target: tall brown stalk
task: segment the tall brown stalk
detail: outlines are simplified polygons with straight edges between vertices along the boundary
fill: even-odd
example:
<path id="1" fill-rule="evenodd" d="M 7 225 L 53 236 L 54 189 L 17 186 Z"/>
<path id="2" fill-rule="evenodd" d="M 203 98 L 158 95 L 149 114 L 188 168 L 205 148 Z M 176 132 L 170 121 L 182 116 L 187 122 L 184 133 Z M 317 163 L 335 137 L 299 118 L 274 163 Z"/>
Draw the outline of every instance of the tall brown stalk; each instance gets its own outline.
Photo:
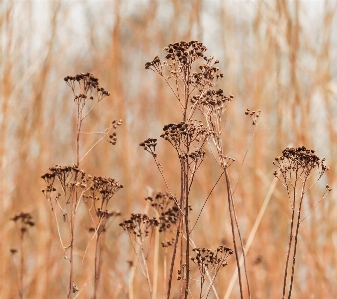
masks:
<path id="1" fill-rule="evenodd" d="M 95 226 L 94 230 L 96 239 L 94 273 L 94 293 L 93 297 L 96 298 L 99 277 L 100 257 L 99 243 L 101 234 L 105 231 L 106 222 L 109 217 L 120 215 L 115 212 L 108 212 L 107 207 L 108 203 L 111 198 L 122 186 L 113 179 L 109 178 L 92 176 L 87 174 L 79 168 L 81 160 L 86 157 L 91 150 L 102 140 L 105 139 L 114 145 L 117 139 L 115 132 L 111 133 L 121 124 L 121 121 L 113 121 L 109 127 L 103 132 L 97 132 L 92 134 L 98 134 L 102 137 L 80 158 L 80 139 L 83 134 L 91 134 L 81 131 L 83 121 L 92 111 L 97 103 L 110 94 L 99 85 L 98 80 L 90 73 L 82 73 L 75 76 L 68 76 L 63 79 L 71 89 L 74 95 L 74 102 L 77 108 L 76 123 L 76 163 L 72 165 L 49 167 L 50 171 L 42 176 L 47 185 L 42 191 L 49 202 L 55 219 L 59 238 L 65 257 L 69 262 L 69 272 L 68 291 L 67 298 L 71 299 L 74 293 L 78 292 L 79 288 L 74 282 L 74 257 L 75 235 L 74 236 L 76 215 L 81 201 L 84 200 L 92 206 L 89 209 L 90 216 Z M 67 246 L 63 240 L 61 225 L 59 218 L 60 214 L 67 227 L 69 233 L 67 242 Z M 91 102 L 91 106 L 87 104 Z"/>
<path id="2" fill-rule="evenodd" d="M 287 148 L 282 151 L 282 155 L 276 158 L 273 163 L 277 168 L 274 173 L 274 174 L 281 182 L 286 189 L 291 207 L 291 220 L 290 225 L 289 240 L 284 273 L 283 282 L 282 299 L 286 298 L 286 290 L 288 284 L 288 294 L 287 298 L 290 299 L 291 297 L 294 280 L 295 266 L 297 250 L 299 228 L 301 221 L 301 213 L 305 194 L 311 189 L 313 185 L 317 183 L 323 175 L 329 168 L 324 165 L 325 158 L 321 159 L 316 155 L 314 150 L 308 150 L 303 146 L 296 148 Z M 315 173 L 318 173 L 318 177 L 314 178 L 314 182 L 311 186 L 307 187 L 309 180 Z M 288 283 L 289 262 L 291 257 L 291 275 L 290 280 Z M 327 184 L 322 199 L 331 189 Z M 297 209 L 297 217 L 294 216 Z"/>

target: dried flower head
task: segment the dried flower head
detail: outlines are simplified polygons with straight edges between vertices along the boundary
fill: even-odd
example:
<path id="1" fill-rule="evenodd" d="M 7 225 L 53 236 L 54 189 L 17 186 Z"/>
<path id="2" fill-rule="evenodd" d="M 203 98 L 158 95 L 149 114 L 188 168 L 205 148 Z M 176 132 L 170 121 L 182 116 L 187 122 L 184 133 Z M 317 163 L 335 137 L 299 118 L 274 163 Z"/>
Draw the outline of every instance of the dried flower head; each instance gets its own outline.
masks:
<path id="1" fill-rule="evenodd" d="M 245 115 L 250 116 L 253 125 L 256 125 L 259 119 L 259 118 L 261 111 L 261 110 L 256 111 L 252 110 L 251 112 L 251 110 L 247 108 L 246 112 L 245 110 Z"/>
<path id="2" fill-rule="evenodd" d="M 120 184 L 120 183 L 113 179 L 100 176 L 93 176 L 91 179 L 91 183 L 90 187 L 86 192 L 85 197 L 93 199 L 95 208 L 98 210 L 98 208 L 96 208 L 97 204 L 99 204 L 99 208 L 100 210 L 104 210 L 107 206 L 109 201 L 117 191 L 124 187 Z"/>
<path id="3" fill-rule="evenodd" d="M 53 186 L 56 177 L 57 178 L 61 184 L 64 191 L 72 186 L 81 187 L 85 187 L 85 186 L 81 184 L 85 179 L 86 175 L 84 171 L 80 169 L 75 164 L 73 165 L 60 166 L 58 165 L 49 168 L 50 172 L 45 174 L 40 177 L 45 180 L 49 187 Z"/>
<path id="4" fill-rule="evenodd" d="M 9 220 L 11 220 L 15 222 L 20 222 L 20 229 L 21 233 L 26 233 L 29 227 L 31 227 L 35 226 L 35 221 L 34 223 L 33 218 L 30 213 L 26 213 L 22 212 L 21 213 L 16 215 Z"/>
<path id="5" fill-rule="evenodd" d="M 157 192 L 154 197 L 147 197 L 144 199 L 152 203 L 151 204 L 151 205 L 158 213 L 160 215 L 168 210 L 168 208 L 174 204 L 174 198 L 168 193 L 167 193 Z"/>
<path id="6" fill-rule="evenodd" d="M 144 150 L 148 151 L 153 157 L 156 157 L 155 151 L 157 144 L 157 139 L 149 138 L 148 139 L 141 143 L 140 144 L 141 147 L 144 147 Z"/>
<path id="7" fill-rule="evenodd" d="M 282 184 L 289 187 L 290 186 L 294 187 L 297 181 L 305 182 L 314 172 L 318 171 L 318 181 L 329 168 L 324 164 L 325 158 L 321 159 L 316 155 L 314 150 L 309 150 L 303 146 L 296 148 L 287 148 L 282 151 L 282 155 L 280 157 L 276 157 L 273 163 L 278 169 L 274 171 L 274 175 L 282 182 Z"/>
<path id="8" fill-rule="evenodd" d="M 110 93 L 100 86 L 97 78 L 92 75 L 94 74 L 88 73 L 81 73 L 74 76 L 67 76 L 63 79 L 72 90 L 75 96 L 74 100 L 76 104 L 82 107 L 86 104 L 88 100 L 93 100 L 93 92 L 96 91 L 97 101 L 101 101 L 105 97 L 110 95 Z M 76 84 L 78 84 L 80 90 L 80 94 L 75 92 L 76 88 Z"/>
<path id="9" fill-rule="evenodd" d="M 205 144 L 210 134 L 209 130 L 205 127 L 203 125 L 200 121 L 191 121 L 187 122 L 182 122 L 175 124 L 174 123 L 166 125 L 163 127 L 164 133 L 160 137 L 170 142 L 176 150 L 181 157 L 185 155 L 186 148 L 191 148 L 191 146 L 198 149 L 202 148 Z"/>
<path id="10" fill-rule="evenodd" d="M 226 266 L 227 264 L 227 259 L 233 252 L 231 249 L 224 246 L 220 246 L 215 250 L 213 251 L 209 249 L 205 248 L 194 248 L 193 251 L 194 251 L 196 255 L 195 257 L 191 257 L 191 259 L 198 267 L 201 275 L 203 276 L 206 272 L 208 270 L 212 272 L 212 273 L 216 275 L 220 269 Z"/>
<path id="11" fill-rule="evenodd" d="M 127 220 L 126 220 L 119 224 L 129 235 L 131 237 L 136 240 L 137 243 L 142 244 L 147 236 L 151 233 L 152 233 L 156 226 L 160 225 L 159 224 L 158 220 L 155 218 L 151 218 L 147 215 L 145 214 L 141 214 L 137 213 L 139 214 L 131 214 L 131 218 Z"/>

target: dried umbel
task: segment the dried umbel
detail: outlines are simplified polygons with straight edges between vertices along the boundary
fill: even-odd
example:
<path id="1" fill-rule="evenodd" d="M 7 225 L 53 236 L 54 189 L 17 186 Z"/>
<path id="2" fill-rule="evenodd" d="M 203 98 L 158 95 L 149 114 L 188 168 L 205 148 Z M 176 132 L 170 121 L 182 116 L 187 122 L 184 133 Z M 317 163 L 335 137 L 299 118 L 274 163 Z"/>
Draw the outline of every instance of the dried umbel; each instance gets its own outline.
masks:
<path id="1" fill-rule="evenodd" d="M 42 191 L 45 197 L 49 198 L 52 192 L 57 191 L 54 185 L 56 177 L 61 185 L 63 193 L 67 196 L 67 202 L 73 198 L 74 192 L 79 192 L 83 193 L 87 187 L 87 183 L 89 178 L 83 170 L 79 169 L 77 165 L 71 165 L 61 166 L 57 165 L 49 168 L 50 172 L 43 175 L 40 177 L 48 184 Z"/>
<path id="2" fill-rule="evenodd" d="M 168 53 L 165 58 L 171 61 L 172 65 L 179 69 L 180 68 L 186 68 L 190 67 L 195 60 L 199 58 L 204 58 L 204 53 L 208 49 L 200 42 L 194 41 L 186 42 L 182 41 L 177 43 L 170 44 L 163 49 Z M 150 69 L 162 75 L 162 65 L 159 57 L 157 55 L 152 61 L 145 64 L 145 69 Z M 174 73 L 171 75 L 178 74 L 179 73 Z M 166 65 L 166 62 L 163 64 Z"/>
<path id="3" fill-rule="evenodd" d="M 160 225 L 158 221 L 155 217 L 151 218 L 147 215 L 138 213 L 136 214 L 132 213 L 130 219 L 126 220 L 119 224 L 129 235 L 131 239 L 132 238 L 139 244 L 143 244 L 144 241 L 147 236 L 152 233 L 156 226 Z"/>
<path id="4" fill-rule="evenodd" d="M 191 259 L 198 267 L 201 274 L 201 275 L 205 275 L 206 271 L 209 270 L 214 273 L 217 274 L 219 270 L 227 265 L 227 259 L 233 252 L 231 249 L 223 246 L 219 246 L 216 250 L 213 251 L 209 249 L 205 248 L 194 248 L 193 251 L 194 251 L 196 255 L 195 257 L 191 257 Z"/>
<path id="5" fill-rule="evenodd" d="M 102 210 L 106 209 L 110 199 L 112 198 L 115 193 L 123 187 L 120 183 L 115 180 L 114 179 L 100 176 L 93 176 L 90 180 L 90 187 L 87 191 L 85 195 L 86 198 L 91 198 L 94 202 L 95 210 L 99 210 L 98 209 Z M 99 204 L 98 208 L 97 204 Z"/>
<path id="6" fill-rule="evenodd" d="M 321 159 L 316 155 L 314 150 L 309 150 L 303 146 L 296 148 L 287 148 L 282 151 L 282 155 L 280 157 L 276 157 L 273 163 L 278 169 L 274 171 L 274 175 L 281 181 L 283 185 L 289 188 L 290 186 L 295 187 L 296 182 L 305 183 L 310 176 L 315 172 L 318 172 L 318 177 L 317 179 L 318 181 L 329 168 L 324 164 L 325 158 Z"/>
<path id="7" fill-rule="evenodd" d="M 191 257 L 191 259 L 197 266 L 199 270 L 201 276 L 200 281 L 200 299 L 206 295 L 206 299 L 210 289 L 213 282 L 219 271 L 227 265 L 227 260 L 229 256 L 233 254 L 233 251 L 229 248 L 223 246 L 219 246 L 216 250 L 213 251 L 209 249 L 205 248 L 194 248 L 193 251 L 195 253 L 195 257 Z M 211 280 L 211 282 L 205 295 L 203 293 L 203 288 L 205 281 L 205 277 L 207 273 Z"/>
<path id="8" fill-rule="evenodd" d="M 172 228 L 173 224 L 175 227 L 178 221 L 179 214 L 179 210 L 177 206 L 175 205 L 171 208 L 170 208 L 161 214 L 159 218 L 160 225 L 159 232 L 163 232 L 171 228 Z"/>
<path id="9" fill-rule="evenodd" d="M 171 144 L 176 150 L 179 156 L 183 156 L 188 154 L 188 150 L 192 147 L 193 148 L 201 149 L 205 144 L 210 134 L 211 134 L 207 128 L 203 126 L 202 122 L 196 121 L 191 121 L 187 122 L 182 122 L 175 124 L 171 124 L 165 125 L 163 129 L 164 133 L 159 137 L 161 137 L 171 143 Z M 203 152 L 197 150 L 194 152 L 194 156 Z"/>
<path id="10" fill-rule="evenodd" d="M 19 274 L 17 277 L 17 285 L 20 297 L 20 298 L 24 298 L 24 287 L 25 265 L 25 259 L 24 240 L 29 228 L 35 226 L 35 223 L 31 214 L 29 213 L 22 212 L 9 219 L 11 220 L 17 224 L 18 224 L 20 232 L 19 250 L 20 257 L 19 264 L 17 267 L 14 260 L 14 256 L 18 251 L 16 248 L 11 248 L 10 251 L 12 255 L 13 261 L 13 266 L 15 267 L 15 271 Z"/>
<path id="11" fill-rule="evenodd" d="M 151 202 L 151 206 L 157 211 L 159 215 L 166 212 L 173 203 L 174 205 L 174 199 L 169 193 L 165 193 L 159 192 L 154 195 L 156 196 L 150 197 L 150 196 L 145 198 L 145 200 Z"/>
<path id="12" fill-rule="evenodd" d="M 261 110 L 256 111 L 254 110 L 250 110 L 248 107 L 245 113 L 245 115 L 249 116 L 251 118 L 253 126 L 254 125 L 256 125 L 258 121 L 260 116 Z"/>
<path id="13" fill-rule="evenodd" d="M 88 182 L 89 187 L 83 196 L 83 200 L 87 205 L 90 216 L 95 226 L 90 228 L 89 231 L 95 231 L 98 235 L 106 230 L 107 221 L 114 217 L 120 216 L 121 213 L 118 211 L 109 211 L 107 208 L 109 202 L 116 192 L 124 187 L 114 179 L 100 176 L 89 176 L 90 178 Z M 94 211 L 94 213 L 91 212 Z"/>
<path id="14" fill-rule="evenodd" d="M 22 212 L 19 214 L 18 214 L 11 218 L 12 221 L 16 222 L 20 222 L 20 229 L 21 233 L 26 233 L 29 227 L 31 227 L 35 226 L 35 221 L 34 223 L 33 218 L 30 213 L 26 213 Z"/>
<path id="15" fill-rule="evenodd" d="M 145 148 L 143 149 L 147 151 L 153 156 L 156 157 L 155 151 L 157 144 L 157 139 L 151 138 L 149 138 L 143 142 L 140 143 L 140 146 Z"/>
<path id="16" fill-rule="evenodd" d="M 94 74 L 88 73 L 83 73 L 73 76 L 67 76 L 63 79 L 72 90 L 75 96 L 74 100 L 76 104 L 81 104 L 83 107 L 87 101 L 94 99 L 93 92 L 96 91 L 97 101 L 101 101 L 105 96 L 109 96 L 110 94 L 109 92 L 104 90 L 104 88 L 100 87 L 99 83 L 97 78 L 92 75 Z M 80 93 L 76 93 L 76 83 L 79 87 Z"/>
<path id="17" fill-rule="evenodd" d="M 213 89 L 217 86 L 218 82 L 223 76 L 216 64 L 220 63 L 213 56 L 207 57 L 204 53 L 208 50 L 203 44 L 197 41 L 186 42 L 182 41 L 174 44 L 170 44 L 163 49 L 168 53 L 165 57 L 168 60 L 162 62 L 157 55 L 152 61 L 145 64 L 145 68 L 154 71 L 165 79 L 177 99 L 180 103 L 184 116 L 184 121 L 190 120 L 196 109 L 202 109 L 202 105 L 217 107 L 215 110 L 224 110 L 225 106 L 231 101 L 232 97 L 226 97 L 221 89 L 217 90 Z M 190 113 L 187 114 L 188 104 L 191 104 Z M 196 61 L 200 59 L 201 64 L 195 65 Z M 172 84 L 176 84 L 175 88 Z"/>
<path id="18" fill-rule="evenodd" d="M 117 127 L 122 125 L 122 120 L 116 121 L 118 120 L 113 120 L 109 128 L 105 131 L 108 142 L 112 144 L 113 145 L 115 145 L 117 141 L 117 133 L 114 131 L 118 128 Z M 111 131 L 113 132 L 110 132 Z"/>

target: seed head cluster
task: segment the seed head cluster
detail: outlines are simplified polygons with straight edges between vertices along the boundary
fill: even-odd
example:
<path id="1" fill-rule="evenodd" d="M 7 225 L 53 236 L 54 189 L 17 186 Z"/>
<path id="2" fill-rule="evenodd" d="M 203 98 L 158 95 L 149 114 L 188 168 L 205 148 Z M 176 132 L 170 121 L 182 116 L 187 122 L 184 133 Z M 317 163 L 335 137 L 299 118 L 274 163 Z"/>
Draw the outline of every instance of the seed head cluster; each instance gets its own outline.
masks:
<path id="1" fill-rule="evenodd" d="M 278 178 L 285 186 L 294 185 L 297 180 L 304 182 L 316 171 L 318 171 L 319 176 L 317 180 L 319 180 L 322 176 L 329 168 L 324 164 L 325 158 L 321 159 L 316 155 L 314 150 L 309 150 L 304 146 L 296 148 L 287 148 L 282 151 L 282 155 L 280 157 L 276 157 L 273 163 L 278 169 L 274 171 L 274 176 Z"/>
<path id="2" fill-rule="evenodd" d="M 109 134 L 107 134 L 107 136 L 108 142 L 112 144 L 113 145 L 115 145 L 117 141 L 117 133 L 115 131 L 117 128 L 117 127 L 122 125 L 122 120 L 113 120 L 111 124 L 109 129 L 114 131 L 113 132 Z"/>
<path id="3" fill-rule="evenodd" d="M 71 165 L 61 166 L 57 165 L 49 168 L 50 172 L 45 174 L 41 176 L 45 181 L 48 185 L 42 191 L 47 198 L 51 191 L 57 191 L 53 186 L 56 178 L 58 179 L 61 185 L 64 192 L 67 193 L 68 190 L 73 191 L 76 189 L 85 189 L 87 186 L 87 182 L 88 178 L 83 170 L 79 169 L 75 164 Z"/>
<path id="4" fill-rule="evenodd" d="M 151 204 L 151 205 L 158 213 L 160 215 L 168 209 L 174 202 L 174 198 L 168 193 L 167 193 L 157 192 L 154 197 L 147 197 L 144 199 L 152 203 Z"/>
<path id="5" fill-rule="evenodd" d="M 193 251 L 194 251 L 196 255 L 195 257 L 191 257 L 191 260 L 197 265 L 202 276 L 206 273 L 207 270 L 210 270 L 216 273 L 222 268 L 226 266 L 227 264 L 226 260 L 229 256 L 233 254 L 233 251 L 229 248 L 223 246 L 219 246 L 216 250 L 213 251 L 209 249 L 205 248 L 194 248 Z"/>
<path id="6" fill-rule="evenodd" d="M 99 218 L 108 217 L 110 214 L 106 208 L 110 200 L 117 191 L 124 187 L 115 180 L 111 178 L 108 178 L 100 176 L 94 176 L 90 178 L 90 187 L 85 193 L 84 197 L 85 201 L 91 200 L 95 208 L 96 213 Z"/>
<path id="7" fill-rule="evenodd" d="M 190 121 L 188 122 L 173 123 L 163 126 L 164 133 L 160 137 L 170 142 L 173 147 L 175 148 L 179 155 L 180 156 L 184 156 L 186 148 L 190 148 L 192 144 L 196 148 L 201 149 L 206 142 L 210 134 L 209 130 L 201 122 L 197 121 Z"/>
<path id="8" fill-rule="evenodd" d="M 173 73 L 170 73 L 174 76 L 174 69 L 179 69 L 183 68 L 184 69 L 189 68 L 194 61 L 199 58 L 204 58 L 204 53 L 208 49 L 201 43 L 196 41 L 192 41 L 188 42 L 181 41 L 181 42 L 170 44 L 163 49 L 168 53 L 165 58 L 171 62 L 169 63 L 165 62 L 161 63 L 160 59 L 157 55 L 151 62 L 147 62 L 145 65 L 145 69 L 150 69 L 156 72 L 161 75 L 163 75 L 163 70 L 162 65 L 168 65 L 172 67 Z"/>
<path id="9" fill-rule="evenodd" d="M 252 110 L 251 111 L 248 107 L 246 111 L 245 110 L 245 115 L 246 115 L 250 116 L 253 125 L 256 125 L 260 116 L 260 114 L 261 110 L 256 111 Z"/>
<path id="10" fill-rule="evenodd" d="M 157 139 L 151 138 L 149 138 L 143 142 L 140 143 L 140 146 L 144 148 L 144 150 L 148 151 L 152 156 L 156 157 L 155 151 L 157 144 Z"/>
<path id="11" fill-rule="evenodd" d="M 110 96 L 110 93 L 100 86 L 97 78 L 91 73 L 81 73 L 74 76 L 67 76 L 63 79 L 72 90 L 75 96 L 74 100 L 76 104 L 80 104 L 84 106 L 88 99 L 93 100 L 92 92 L 96 89 L 97 95 L 97 100 L 100 101 L 106 96 Z M 78 84 L 81 92 L 79 94 L 75 94 L 76 84 Z"/>
<path id="12" fill-rule="evenodd" d="M 147 215 L 138 213 L 136 214 L 132 213 L 130 219 L 126 220 L 119 224 L 126 232 L 138 242 L 141 244 L 143 243 L 145 239 L 159 224 L 158 220 L 155 217 L 151 218 Z"/>
<path id="13" fill-rule="evenodd" d="M 31 227 L 35 226 L 35 221 L 34 223 L 33 218 L 30 213 L 26 213 L 22 212 L 20 214 L 16 215 L 10 219 L 15 222 L 21 221 L 20 222 L 20 229 L 21 233 L 23 233 L 27 232 L 28 228 Z"/>

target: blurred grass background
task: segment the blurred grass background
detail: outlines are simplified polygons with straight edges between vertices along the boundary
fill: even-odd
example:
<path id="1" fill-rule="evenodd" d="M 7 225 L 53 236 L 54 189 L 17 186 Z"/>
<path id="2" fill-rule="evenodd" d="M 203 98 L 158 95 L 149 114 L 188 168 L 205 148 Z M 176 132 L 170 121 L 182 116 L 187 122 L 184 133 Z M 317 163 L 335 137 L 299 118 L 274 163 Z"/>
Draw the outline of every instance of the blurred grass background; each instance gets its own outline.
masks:
<path id="1" fill-rule="evenodd" d="M 180 120 L 179 108 L 169 89 L 159 77 L 143 67 L 156 56 L 164 57 L 163 49 L 167 44 L 180 41 L 199 40 L 209 48 L 207 53 L 220 60 L 220 68 L 225 75 L 220 86 L 226 93 L 236 96 L 226 113 L 225 144 L 229 155 L 237 160 L 230 168 L 233 184 L 237 181 L 241 164 L 255 128 L 244 114 L 247 108 L 263 111 L 242 170 L 235 196 L 242 233 L 246 241 L 273 179 L 273 160 L 287 146 L 305 146 L 316 150 L 317 155 L 326 158 L 331 169 L 305 200 L 306 213 L 317 203 L 327 182 L 334 189 L 303 223 L 301 227 L 293 298 L 334 298 L 337 294 L 337 211 L 336 207 L 337 119 L 337 1 L 302 1 L 280 0 L 253 1 L 179 0 L 116 0 L 112 1 L 0 1 L 0 105 L 1 210 L 0 223 L 0 298 L 18 298 L 17 275 L 10 252 L 10 248 L 18 248 L 19 232 L 10 218 L 22 211 L 31 212 L 37 225 L 28 232 L 24 249 L 26 257 L 24 284 L 25 298 L 65 298 L 67 290 L 68 264 L 63 258 L 50 207 L 41 193 L 44 183 L 40 177 L 50 166 L 75 163 L 74 123 L 75 107 L 70 90 L 62 78 L 82 72 L 91 72 L 98 77 L 102 86 L 111 93 L 93 112 L 85 125 L 85 130 L 101 131 L 114 119 L 123 119 L 123 125 L 119 128 L 117 145 L 113 147 L 103 142 L 84 160 L 81 167 L 93 175 L 111 176 L 123 184 L 124 188 L 115 195 L 111 207 L 121 209 L 124 219 L 132 212 L 142 212 L 148 190 L 165 191 L 165 186 L 150 156 L 138 144 L 149 137 L 158 138 L 165 124 Z M 253 298 L 280 298 L 288 234 L 290 211 L 285 190 L 278 182 L 247 257 Z M 133 259 L 133 251 L 116 220 L 106 233 L 106 254 L 102 271 L 101 298 L 127 298 L 129 267 L 127 261 Z M 232 247 L 224 179 L 214 191 L 192 236 L 197 246 L 215 249 L 220 243 Z M 201 206 L 219 175 L 219 170 L 209 153 L 197 176 L 193 196 L 193 220 L 197 217 Z M 178 162 L 172 149 L 159 139 L 158 155 L 173 190 L 178 190 L 179 173 Z M 77 265 L 76 285 L 84 289 L 78 298 L 91 298 L 92 284 L 87 279 L 94 261 L 88 258 L 82 266 Z M 215 283 L 219 296 L 223 298 L 234 269 L 234 257 L 228 267 L 222 270 Z M 147 298 L 147 284 L 138 268 L 134 283 L 136 298 Z M 79 261 L 90 236 L 79 233 L 77 257 Z M 88 136 L 83 145 L 87 150 L 96 139 Z M 162 276 L 159 276 L 158 298 L 162 298 L 163 290 Z M 235 287 L 230 298 L 238 298 L 238 291 Z M 18 265 L 18 256 L 14 255 L 14 263 Z M 86 230 L 84 218 L 80 222 Z"/>

